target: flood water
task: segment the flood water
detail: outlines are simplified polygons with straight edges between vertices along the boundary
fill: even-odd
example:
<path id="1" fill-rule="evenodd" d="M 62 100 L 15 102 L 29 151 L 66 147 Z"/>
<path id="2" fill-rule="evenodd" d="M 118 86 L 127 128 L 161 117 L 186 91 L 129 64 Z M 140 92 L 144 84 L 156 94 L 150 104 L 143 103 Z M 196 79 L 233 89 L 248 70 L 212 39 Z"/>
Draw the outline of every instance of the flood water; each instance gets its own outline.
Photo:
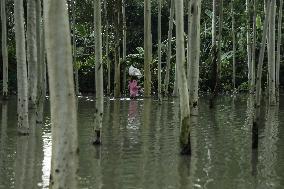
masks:
<path id="1" fill-rule="evenodd" d="M 91 146 L 91 139 L 93 135 L 93 127 L 94 101 L 87 97 L 80 97 L 78 104 L 78 125 L 80 153 L 79 162 L 79 188 L 86 189 L 184 189 L 192 188 L 224 189 L 251 189 L 284 188 L 284 105 L 263 110 L 262 123 L 259 129 L 259 151 L 251 151 L 251 111 L 247 95 L 234 98 L 228 97 L 220 97 L 217 101 L 217 107 L 213 110 L 208 109 L 206 97 L 200 99 L 199 117 L 193 117 L 192 122 L 191 138 L 193 153 L 191 158 L 179 155 L 179 122 L 178 99 L 171 99 L 159 105 L 157 101 L 149 99 L 141 100 L 111 100 L 105 99 L 105 109 L 102 139 L 104 144 L 100 147 Z M 12 98 L 7 105 L 1 105 L 0 150 L 0 189 L 19 188 L 27 189 L 38 188 L 48 188 L 49 177 L 50 173 L 51 147 L 52 143 L 49 108 L 48 103 L 45 110 L 45 120 L 43 125 L 31 123 L 30 127 L 35 128 L 30 136 L 17 136 L 16 98 Z M 283 95 L 280 102 L 284 101 Z M 33 120 L 34 116 L 29 117 Z"/>

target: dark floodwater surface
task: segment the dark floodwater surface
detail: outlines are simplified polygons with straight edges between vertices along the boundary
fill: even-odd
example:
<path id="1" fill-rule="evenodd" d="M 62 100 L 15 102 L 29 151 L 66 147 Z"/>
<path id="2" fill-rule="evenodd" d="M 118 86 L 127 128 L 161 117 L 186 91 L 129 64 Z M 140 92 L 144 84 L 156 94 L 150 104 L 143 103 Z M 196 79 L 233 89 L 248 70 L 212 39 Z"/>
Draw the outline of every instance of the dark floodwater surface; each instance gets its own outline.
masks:
<path id="1" fill-rule="evenodd" d="M 192 158 L 179 156 L 179 120 L 178 101 L 173 99 L 165 102 L 158 106 L 158 102 L 150 99 L 142 100 L 106 100 L 103 128 L 103 146 L 94 148 L 90 143 L 93 132 L 93 125 L 94 103 L 92 98 L 80 97 L 78 105 L 78 126 L 80 151 L 79 164 L 79 188 L 100 189 L 186 189 L 190 188 L 227 189 L 251 189 L 284 188 L 284 105 L 264 110 L 259 131 L 259 150 L 252 152 L 251 147 L 251 111 L 247 95 L 234 98 L 228 97 L 220 97 L 217 101 L 217 108 L 209 111 L 206 98 L 200 98 L 200 115 L 192 119 L 191 139 L 193 151 Z M 30 136 L 17 136 L 16 102 L 15 98 L 9 101 L 7 105 L 1 105 L 0 150 L 0 189 L 17 188 L 29 189 L 36 188 L 48 188 L 51 154 L 51 135 L 49 107 L 45 108 L 45 120 L 44 125 L 30 125 L 34 130 Z M 29 119 L 35 119 L 32 115 Z M 283 95 L 280 102 L 284 100 Z"/>

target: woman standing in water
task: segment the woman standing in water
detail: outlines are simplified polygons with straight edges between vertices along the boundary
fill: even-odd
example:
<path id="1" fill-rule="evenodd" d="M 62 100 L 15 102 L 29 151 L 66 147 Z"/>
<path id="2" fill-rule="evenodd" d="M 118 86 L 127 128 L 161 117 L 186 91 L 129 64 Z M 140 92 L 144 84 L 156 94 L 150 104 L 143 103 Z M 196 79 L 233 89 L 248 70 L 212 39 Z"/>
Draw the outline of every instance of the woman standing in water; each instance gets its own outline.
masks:
<path id="1" fill-rule="evenodd" d="M 130 79 L 128 87 L 129 88 L 130 96 L 131 99 L 136 98 L 138 95 L 138 93 L 140 86 L 138 86 L 137 77 L 135 76 L 131 76 Z"/>

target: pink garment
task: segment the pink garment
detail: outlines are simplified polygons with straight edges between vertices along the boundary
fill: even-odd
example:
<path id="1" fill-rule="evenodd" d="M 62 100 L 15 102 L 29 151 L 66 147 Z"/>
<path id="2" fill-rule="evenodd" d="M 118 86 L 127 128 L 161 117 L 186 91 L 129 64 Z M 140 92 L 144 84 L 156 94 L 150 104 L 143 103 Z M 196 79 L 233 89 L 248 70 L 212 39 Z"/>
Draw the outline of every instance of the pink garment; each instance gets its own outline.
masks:
<path id="1" fill-rule="evenodd" d="M 130 93 L 130 97 L 134 97 L 138 96 L 138 91 L 140 87 L 141 86 L 137 86 L 137 81 L 135 80 L 131 80 L 133 81 L 129 81 L 129 85 L 128 86 Z"/>

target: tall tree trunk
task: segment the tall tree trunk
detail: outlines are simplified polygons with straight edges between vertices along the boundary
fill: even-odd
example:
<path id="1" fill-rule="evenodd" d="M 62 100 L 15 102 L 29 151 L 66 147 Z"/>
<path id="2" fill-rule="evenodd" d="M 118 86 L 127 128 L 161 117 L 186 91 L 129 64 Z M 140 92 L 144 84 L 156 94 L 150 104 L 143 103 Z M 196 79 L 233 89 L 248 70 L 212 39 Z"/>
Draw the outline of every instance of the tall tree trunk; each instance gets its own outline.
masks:
<path id="1" fill-rule="evenodd" d="M 221 66 L 222 62 L 221 58 L 222 52 L 222 39 L 223 23 L 223 0 L 219 0 L 219 25 L 218 42 L 218 73 L 220 80 L 221 78 L 221 70 L 222 64 Z"/>
<path id="2" fill-rule="evenodd" d="M 165 90 L 164 88 L 165 96 L 168 96 L 169 94 L 169 78 L 170 74 L 171 62 L 172 42 L 171 44 L 172 38 L 173 24 L 174 12 L 175 8 L 174 7 L 175 3 L 174 0 L 171 0 L 170 16 L 169 21 L 168 41 L 167 50 L 167 57 L 166 70 L 166 74 L 164 80 L 164 84 Z"/>
<path id="3" fill-rule="evenodd" d="M 29 133 L 28 114 L 28 86 L 26 58 L 26 53 L 25 36 L 24 21 L 24 17 L 23 0 L 15 0 L 14 3 L 14 13 L 15 29 L 16 47 L 17 69 L 17 84 L 18 94 L 17 92 L 18 100 L 17 109 L 18 115 L 18 131 L 20 134 L 24 134 L 24 135 Z"/>
<path id="4" fill-rule="evenodd" d="M 256 79 L 256 107 L 258 108 L 260 105 L 262 89 L 262 84 L 261 84 L 262 79 L 263 63 L 265 50 L 267 37 L 268 29 L 268 25 L 270 14 L 271 14 L 270 9 L 266 9 L 266 13 L 264 22 L 262 38 L 261 45 L 261 47 L 258 62 L 257 76 Z M 270 7 L 270 2 L 269 5 L 268 7 Z"/>
<path id="5" fill-rule="evenodd" d="M 117 98 L 121 97 L 121 69 L 120 52 L 120 47 L 121 35 L 120 28 L 122 27 L 121 24 L 120 18 L 121 10 L 120 12 L 121 8 L 119 7 L 123 6 L 119 3 L 122 1 L 118 2 L 117 3 L 115 9 L 116 10 L 115 15 L 116 13 L 115 26 L 116 38 L 114 54 L 115 60 L 115 71 L 114 88 L 114 97 Z"/>
<path id="6" fill-rule="evenodd" d="M 123 25 L 123 55 L 122 59 L 123 59 L 122 61 L 124 65 L 123 68 L 124 68 L 123 71 L 123 92 L 125 96 L 126 93 L 126 75 L 127 71 L 126 66 L 126 29 L 127 31 L 126 24 L 126 12 L 125 8 L 126 4 L 126 0 L 122 0 L 122 9 Z"/>
<path id="7" fill-rule="evenodd" d="M 78 66 L 76 64 L 77 55 L 76 40 L 76 0 L 74 0 L 70 3 L 72 3 L 72 18 L 73 34 L 73 62 L 75 73 L 75 91 L 77 96 L 80 95 L 79 88 L 79 83 Z"/>
<path id="8" fill-rule="evenodd" d="M 107 0 L 104 0 L 104 4 L 105 20 L 105 31 L 106 29 L 105 34 L 106 32 L 105 41 L 106 53 L 107 69 L 108 74 L 107 91 L 107 95 L 110 95 L 111 81 L 110 65 L 109 52 L 109 24 L 108 19 L 107 4 Z"/>
<path id="9" fill-rule="evenodd" d="M 175 1 L 176 17 L 176 49 L 177 53 L 176 54 L 177 69 L 178 75 L 178 83 L 179 87 L 178 88 L 180 99 L 181 121 L 180 119 L 181 126 L 180 141 L 182 149 L 182 154 L 191 154 L 190 135 L 190 112 L 189 99 L 185 67 L 184 34 L 184 11 L 183 0 L 177 0 Z"/>
<path id="10" fill-rule="evenodd" d="M 144 0 L 144 96 L 146 97 L 150 97 L 151 95 L 151 72 L 150 67 L 152 60 L 152 53 L 151 48 L 152 50 L 151 29 L 151 0 Z"/>
<path id="11" fill-rule="evenodd" d="M 279 103 L 279 95 L 280 79 L 280 71 L 281 51 L 281 43 L 282 21 L 282 12 L 283 4 L 283 0 L 280 0 L 280 3 L 278 17 L 278 33 L 277 48 L 277 52 L 276 69 L 276 94 L 277 100 Z"/>
<path id="12" fill-rule="evenodd" d="M 161 80 L 161 55 L 162 57 L 161 48 L 161 0 L 158 0 L 158 98 L 161 103 L 162 98 L 162 94 L 160 93 L 162 93 L 161 88 L 162 83 Z"/>
<path id="13" fill-rule="evenodd" d="M 115 60 L 115 73 L 114 90 L 114 97 L 117 98 L 121 97 L 121 88 L 120 71 L 121 70 L 120 67 L 121 67 L 120 60 L 120 49 L 119 42 L 117 42 L 117 43 L 114 54 Z M 120 40 L 118 39 L 117 39 L 118 41 Z"/>
<path id="14" fill-rule="evenodd" d="M 37 74 L 38 69 L 37 54 L 37 40 L 36 13 L 36 1 L 34 0 L 27 0 L 27 55 L 28 69 L 28 73 L 29 101 L 29 108 L 35 109 L 34 108 L 36 107 L 37 97 Z"/>
<path id="15" fill-rule="evenodd" d="M 96 136 L 93 142 L 95 144 L 101 144 L 101 132 L 103 117 L 103 71 L 102 54 L 102 50 L 101 19 L 101 0 L 95 0 L 94 7 L 94 19 L 95 27 L 94 25 L 95 31 L 95 45 L 96 71 L 96 102 L 95 121 L 96 119 L 95 126 L 95 130 Z"/>
<path id="16" fill-rule="evenodd" d="M 52 135 L 52 167 L 50 179 L 50 188 L 64 188 L 77 189 L 77 178 L 76 174 L 78 170 L 78 151 L 79 153 L 77 134 L 77 110 L 75 93 L 74 88 L 74 80 L 72 58 L 72 50 L 70 32 L 69 21 L 67 9 L 67 4 L 66 0 L 50 0 L 44 1 L 45 31 L 47 56 L 49 79 L 51 111 Z"/>
<path id="17" fill-rule="evenodd" d="M 275 105 L 276 103 L 275 84 L 275 78 L 276 80 L 275 73 L 275 26 L 276 8 L 276 2 L 275 0 L 271 0 L 270 8 L 269 27 L 269 43 L 268 48 L 269 54 L 268 58 L 269 70 L 269 101 L 270 105 Z"/>
<path id="18" fill-rule="evenodd" d="M 199 71 L 200 49 L 200 23 L 201 5 L 201 1 L 199 0 L 191 0 L 189 3 L 189 21 L 190 19 L 188 28 L 189 26 L 188 32 L 189 30 L 188 39 L 188 57 L 189 55 L 188 61 L 189 59 L 188 66 L 188 83 L 190 104 L 191 114 L 193 115 L 197 115 L 198 113 L 198 100 L 199 78 Z"/>
<path id="19" fill-rule="evenodd" d="M 251 33 L 250 18 L 250 0 L 246 0 L 246 25 L 247 23 L 246 27 L 247 47 L 247 56 L 248 72 L 248 80 L 249 90 L 251 91 L 253 86 L 252 85 L 252 54 L 251 37 Z"/>
<path id="20" fill-rule="evenodd" d="M 212 37 L 211 56 L 211 82 L 210 86 L 211 90 L 211 96 L 209 102 L 209 107 L 212 108 L 214 107 L 214 102 L 216 97 L 218 93 L 219 77 L 218 70 L 219 72 L 218 65 L 218 55 L 217 42 L 216 40 L 217 36 L 216 29 L 217 11 L 217 7 L 216 0 L 213 0 L 213 7 L 212 26 Z"/>
<path id="21" fill-rule="evenodd" d="M 253 0 L 253 32 L 252 41 L 251 58 L 251 79 L 250 88 L 250 92 L 253 93 L 255 92 L 255 82 L 256 68 L 255 70 L 256 64 L 256 33 L 257 32 L 256 29 L 256 0 Z"/>
<path id="22" fill-rule="evenodd" d="M 3 99 L 7 99 L 8 97 L 8 57 L 7 40 L 7 28 L 6 11 L 6 0 L 1 0 L 1 15 L 2 33 L 2 50 L 3 68 L 3 89 L 2 91 Z"/>
<path id="23" fill-rule="evenodd" d="M 234 8 L 234 0 L 232 0 L 231 3 L 231 7 L 232 23 L 232 35 L 233 51 L 233 77 L 232 81 L 233 85 L 233 89 L 235 92 L 236 88 L 236 46 L 235 31 L 235 23 Z"/>
<path id="24" fill-rule="evenodd" d="M 36 16 L 37 44 L 37 57 L 38 69 L 38 73 L 37 78 L 38 76 L 37 91 L 37 109 L 36 113 L 37 117 L 36 120 L 39 124 L 43 122 L 43 112 L 45 97 L 46 96 L 45 91 L 44 75 L 45 73 L 45 51 L 44 38 L 44 34 L 43 21 L 41 12 L 42 12 L 41 4 L 41 0 L 36 0 Z"/>

